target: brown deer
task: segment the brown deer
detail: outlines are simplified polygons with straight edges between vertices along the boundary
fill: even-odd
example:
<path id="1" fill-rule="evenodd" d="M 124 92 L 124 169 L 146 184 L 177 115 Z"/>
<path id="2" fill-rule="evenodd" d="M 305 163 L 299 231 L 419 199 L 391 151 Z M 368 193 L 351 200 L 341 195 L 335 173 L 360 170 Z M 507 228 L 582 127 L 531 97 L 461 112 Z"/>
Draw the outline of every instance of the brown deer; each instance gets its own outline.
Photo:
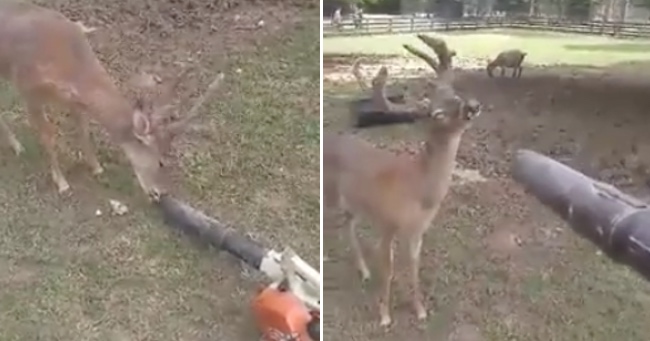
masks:
<path id="1" fill-rule="evenodd" d="M 186 117 L 174 120 L 172 114 L 173 107 L 169 101 L 179 82 L 188 72 L 190 68 L 184 68 L 178 77 L 162 87 L 161 96 L 152 100 L 139 99 L 133 103 L 122 94 L 111 77 L 97 58 L 85 35 L 88 31 L 58 12 L 28 3 L 3 1 L 0 5 L 0 76 L 13 84 L 24 102 L 30 125 L 38 133 L 41 144 L 49 159 L 51 176 L 60 193 L 68 192 L 70 186 L 63 174 L 56 153 L 56 126 L 47 117 L 45 107 L 51 105 L 72 111 L 79 129 L 79 145 L 85 161 L 95 175 L 101 174 L 104 170 L 99 162 L 90 135 L 89 120 L 97 121 L 108 133 L 113 141 L 122 149 L 129 161 L 143 190 L 154 200 L 167 191 L 164 179 L 162 158 L 170 151 L 171 142 L 197 114 L 199 108 L 209 94 L 215 91 L 224 74 L 220 74 L 197 101 Z M 1 120 L 0 131 L 11 144 L 16 154 L 20 154 L 22 147 L 5 122 Z"/>
<path id="2" fill-rule="evenodd" d="M 426 99 L 415 101 L 392 102 L 384 93 L 388 75 L 387 69 L 383 66 L 372 81 L 372 96 L 370 101 L 361 100 L 359 105 L 353 107 L 359 116 L 359 126 L 368 126 L 401 122 L 419 122 L 426 130 L 426 141 L 422 150 L 416 155 L 397 154 L 380 149 L 358 138 L 326 132 L 323 137 L 323 174 L 324 204 L 327 209 L 338 208 L 342 210 L 345 224 L 349 230 L 351 246 L 356 264 L 364 281 L 370 279 L 370 273 L 359 245 L 355 230 L 360 217 L 366 219 L 380 231 L 381 240 L 377 250 L 380 273 L 379 312 L 381 326 L 391 325 L 390 303 L 391 283 L 393 279 L 393 243 L 398 236 L 407 242 L 410 256 L 409 260 L 410 282 L 412 289 L 412 302 L 417 318 L 422 321 L 427 315 L 419 285 L 419 266 L 423 233 L 428 229 L 449 189 L 457 152 L 463 133 L 480 113 L 481 106 L 475 99 L 466 100 L 457 95 L 452 86 L 451 52 L 442 39 L 419 35 L 418 37 L 436 53 L 439 62 L 410 46 L 404 47 L 417 56 L 426 56 L 426 61 L 437 73 L 437 78 L 429 81 Z M 361 74 L 357 71 L 352 71 L 356 76 Z"/>

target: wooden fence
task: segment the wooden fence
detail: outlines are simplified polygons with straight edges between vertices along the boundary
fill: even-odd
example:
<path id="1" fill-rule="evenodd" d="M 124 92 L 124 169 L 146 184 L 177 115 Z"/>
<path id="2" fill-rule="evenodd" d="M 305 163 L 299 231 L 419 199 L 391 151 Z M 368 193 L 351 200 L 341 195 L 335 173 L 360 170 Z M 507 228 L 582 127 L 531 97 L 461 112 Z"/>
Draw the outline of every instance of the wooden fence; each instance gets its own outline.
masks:
<path id="1" fill-rule="evenodd" d="M 566 33 L 576 33 L 602 35 L 609 35 L 624 38 L 650 38 L 650 23 L 581 21 L 538 19 L 488 18 L 464 18 L 455 21 L 417 17 L 393 16 L 363 18 L 360 27 L 355 27 L 354 22 L 350 19 L 343 20 L 337 28 L 330 19 L 323 19 L 323 37 L 411 33 L 438 31 L 454 31 L 502 28 L 551 31 Z"/>

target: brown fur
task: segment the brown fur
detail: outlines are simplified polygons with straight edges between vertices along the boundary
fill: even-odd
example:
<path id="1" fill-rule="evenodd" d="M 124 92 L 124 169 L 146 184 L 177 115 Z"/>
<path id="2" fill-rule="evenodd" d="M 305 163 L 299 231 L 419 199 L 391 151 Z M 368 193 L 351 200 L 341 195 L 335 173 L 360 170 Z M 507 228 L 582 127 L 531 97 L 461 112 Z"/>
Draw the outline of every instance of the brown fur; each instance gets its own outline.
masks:
<path id="1" fill-rule="evenodd" d="M 413 306 L 419 320 L 427 316 L 419 286 L 419 263 L 422 237 L 434 218 L 449 188 L 457 152 L 463 132 L 469 127 L 471 120 L 480 113 L 480 105 L 475 100 L 464 100 L 457 96 L 451 84 L 451 57 L 444 41 L 426 36 L 427 40 L 420 38 L 436 52 L 440 63 L 435 63 L 438 79 L 431 83 L 431 91 L 428 98 L 417 103 L 403 104 L 400 110 L 409 110 L 426 118 L 419 120 L 426 130 L 426 146 L 416 155 L 397 154 L 376 148 L 369 143 L 355 137 L 325 132 L 323 139 L 323 171 L 324 201 L 326 208 L 342 208 L 356 264 L 364 281 L 369 278 L 370 274 L 360 248 L 355 231 L 357 222 L 362 218 L 366 219 L 380 232 L 381 240 L 378 250 L 380 274 L 379 312 L 381 325 L 387 326 L 391 323 L 390 310 L 390 295 L 393 276 L 393 246 L 395 238 L 399 236 L 407 242 L 410 253 L 409 264 Z M 376 105 L 389 113 L 395 108 L 382 93 L 387 77 L 386 69 L 382 68 L 373 81 Z M 432 58 L 427 62 L 432 66 Z"/>
<path id="2" fill-rule="evenodd" d="M 61 193 L 67 192 L 70 187 L 60 168 L 56 152 L 56 142 L 57 128 L 48 118 L 45 112 L 46 106 L 51 105 L 72 111 L 80 129 L 79 142 L 85 161 L 95 174 L 103 173 L 103 169 L 99 162 L 90 136 L 89 121 L 94 119 L 108 132 L 114 142 L 124 151 L 132 166 L 143 190 L 154 198 L 166 191 L 161 169 L 163 156 L 168 150 L 171 141 L 183 124 L 168 122 L 167 114 L 170 107 L 159 102 L 156 106 L 140 101 L 135 105 L 122 95 L 112 79 L 96 57 L 80 25 L 69 20 L 58 12 L 31 4 L 16 2 L 1 2 L 0 7 L 0 76 L 13 84 L 25 103 L 30 124 L 36 131 L 49 159 L 52 179 Z M 3 120 L 0 131 L 4 134 L 18 155 L 23 147 Z M 172 82 L 163 98 L 168 99 L 178 82 Z"/>
<path id="3" fill-rule="evenodd" d="M 523 70 L 522 65 L 527 53 L 517 49 L 512 50 L 507 50 L 499 53 L 495 59 L 489 62 L 486 69 L 490 77 L 494 76 L 493 75 L 493 70 L 497 67 L 501 67 L 501 76 L 505 76 L 505 68 L 513 68 L 512 78 L 520 78 Z"/>

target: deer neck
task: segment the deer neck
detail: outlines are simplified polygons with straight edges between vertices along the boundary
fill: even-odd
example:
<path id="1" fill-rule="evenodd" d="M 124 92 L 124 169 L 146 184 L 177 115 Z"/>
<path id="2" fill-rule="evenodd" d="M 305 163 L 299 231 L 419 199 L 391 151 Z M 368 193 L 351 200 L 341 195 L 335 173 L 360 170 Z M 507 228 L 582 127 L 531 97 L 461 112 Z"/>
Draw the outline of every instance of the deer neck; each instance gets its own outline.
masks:
<path id="1" fill-rule="evenodd" d="M 129 161 L 143 190 L 147 192 L 151 189 L 155 189 L 165 192 L 164 183 L 159 176 L 155 167 L 157 163 L 151 149 L 137 139 L 133 132 L 133 114 L 134 108 L 131 104 L 119 91 L 115 85 L 109 86 L 105 85 L 87 89 L 84 97 L 84 105 L 89 115 L 100 123 L 109 135 L 112 142 L 119 146 Z"/>
<path id="2" fill-rule="evenodd" d="M 455 167 L 456 157 L 461 139 L 461 134 L 457 133 L 449 134 L 437 134 L 434 132 L 428 138 L 423 149 L 419 155 L 418 161 L 423 179 L 422 187 L 423 193 L 423 208 L 432 208 L 436 206 L 446 194 L 450 184 L 452 173 Z"/>
<path id="3" fill-rule="evenodd" d="M 104 81 L 100 83 L 96 83 L 91 86 L 87 86 L 82 89 L 79 97 L 82 102 L 87 114 L 94 120 L 101 124 L 115 143 L 120 144 L 127 143 L 134 139 L 132 131 L 133 127 L 133 107 L 129 101 L 124 97 L 116 86 L 110 81 Z"/>
<path id="4" fill-rule="evenodd" d="M 423 169 L 428 173 L 438 173 L 445 170 L 454 168 L 457 153 L 461 139 L 461 134 L 440 135 L 433 133 L 425 143 L 424 147 L 420 155 L 420 162 Z"/>

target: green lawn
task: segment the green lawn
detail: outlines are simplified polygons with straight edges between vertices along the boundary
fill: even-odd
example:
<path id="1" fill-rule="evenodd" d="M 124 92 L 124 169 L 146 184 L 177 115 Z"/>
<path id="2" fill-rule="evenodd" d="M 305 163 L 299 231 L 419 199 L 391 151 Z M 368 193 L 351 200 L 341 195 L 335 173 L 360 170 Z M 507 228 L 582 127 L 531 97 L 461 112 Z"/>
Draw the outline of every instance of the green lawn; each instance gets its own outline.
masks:
<path id="1" fill-rule="evenodd" d="M 526 62 L 532 64 L 560 64 L 606 66 L 622 62 L 650 60 L 650 40 L 622 40 L 608 37 L 568 34 L 516 31 L 512 30 L 486 30 L 478 32 L 444 33 L 431 33 L 446 38 L 449 45 L 458 51 L 460 57 L 471 58 L 488 58 L 505 49 L 514 48 L 525 50 L 529 53 Z M 323 44 L 323 54 L 331 54 L 407 55 L 406 51 L 402 48 L 402 44 L 421 44 L 414 34 L 399 34 L 356 37 L 336 37 L 324 39 Z"/>

